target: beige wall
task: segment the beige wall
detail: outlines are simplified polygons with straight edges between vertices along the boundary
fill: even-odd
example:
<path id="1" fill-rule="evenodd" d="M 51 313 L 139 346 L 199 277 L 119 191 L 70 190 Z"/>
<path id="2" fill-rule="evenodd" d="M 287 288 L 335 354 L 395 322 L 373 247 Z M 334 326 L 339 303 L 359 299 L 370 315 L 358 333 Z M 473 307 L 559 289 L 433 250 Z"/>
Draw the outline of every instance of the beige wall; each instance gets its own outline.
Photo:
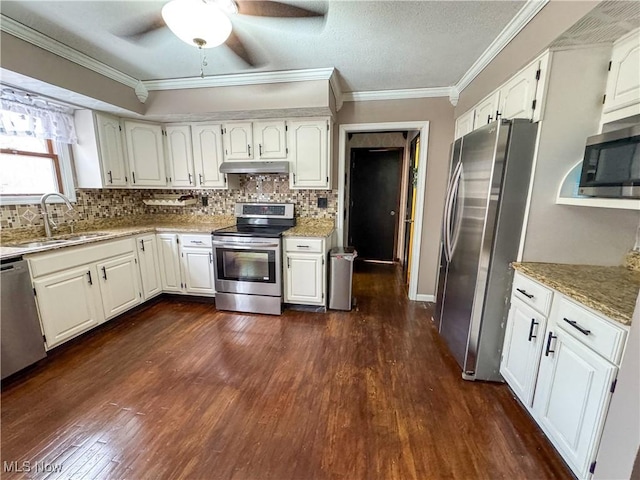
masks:
<path id="1" fill-rule="evenodd" d="M 453 139 L 454 127 L 453 117 L 454 109 L 447 98 L 426 98 L 424 99 L 392 100 L 359 102 L 346 102 L 338 113 L 337 124 L 398 122 L 415 121 L 430 121 L 427 156 L 427 170 L 422 239 L 420 251 L 420 265 L 418 275 L 418 294 L 434 295 L 439 264 L 439 247 L 444 199 L 447 182 L 450 145 Z"/>
<path id="2" fill-rule="evenodd" d="M 134 89 L 122 84 L 17 38 L 4 32 L 0 32 L 0 60 L 2 68 L 99 100 L 125 109 L 133 112 L 143 114 L 146 108 L 135 95 Z"/>
<path id="3" fill-rule="evenodd" d="M 328 81 L 324 80 L 309 81 L 205 88 L 152 91 L 146 103 L 148 107 L 146 114 L 150 116 L 162 116 L 182 114 L 202 114 L 214 112 L 244 112 L 265 110 L 308 109 L 325 108 L 328 114 L 331 93 Z"/>
<path id="4" fill-rule="evenodd" d="M 551 0 L 527 25 L 492 61 L 462 92 L 455 110 L 456 118 L 467 111 L 545 49 L 559 36 L 597 5 L 600 1 L 573 1 Z"/>

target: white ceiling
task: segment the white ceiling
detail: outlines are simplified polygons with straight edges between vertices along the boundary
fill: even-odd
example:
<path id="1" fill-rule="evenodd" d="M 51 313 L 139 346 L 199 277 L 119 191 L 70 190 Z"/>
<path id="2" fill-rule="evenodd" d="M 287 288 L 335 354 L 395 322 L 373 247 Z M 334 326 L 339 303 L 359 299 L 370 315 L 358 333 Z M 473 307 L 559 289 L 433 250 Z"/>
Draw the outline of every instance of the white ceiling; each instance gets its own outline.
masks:
<path id="1" fill-rule="evenodd" d="M 236 15 L 232 17 L 233 28 L 251 52 L 264 62 L 260 67 L 250 68 L 240 61 L 224 46 L 207 50 L 208 64 L 204 73 L 209 76 L 239 73 L 279 71 L 334 67 L 338 70 L 343 91 L 363 91 L 439 87 L 455 85 L 524 5 L 524 1 L 338 1 L 285 1 L 296 5 L 328 11 L 325 19 L 279 19 Z M 0 6 L 2 14 L 89 56 L 140 80 L 167 79 L 199 76 L 200 62 L 198 50 L 185 44 L 166 29 L 151 34 L 142 42 L 135 43 L 117 35 L 136 28 L 148 18 L 158 14 L 165 1 L 2 1 Z"/>

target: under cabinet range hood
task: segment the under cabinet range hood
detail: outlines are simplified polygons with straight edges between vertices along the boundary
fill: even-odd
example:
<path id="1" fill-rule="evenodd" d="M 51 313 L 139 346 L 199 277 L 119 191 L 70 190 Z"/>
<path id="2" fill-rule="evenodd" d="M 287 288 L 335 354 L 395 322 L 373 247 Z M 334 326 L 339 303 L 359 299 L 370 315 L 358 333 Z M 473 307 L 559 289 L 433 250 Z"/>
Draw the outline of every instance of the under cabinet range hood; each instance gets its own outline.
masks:
<path id="1" fill-rule="evenodd" d="M 280 174 L 289 173 L 289 161 L 238 161 L 236 162 L 223 162 L 220 166 L 220 172 L 227 174 L 267 174 L 271 173 Z"/>

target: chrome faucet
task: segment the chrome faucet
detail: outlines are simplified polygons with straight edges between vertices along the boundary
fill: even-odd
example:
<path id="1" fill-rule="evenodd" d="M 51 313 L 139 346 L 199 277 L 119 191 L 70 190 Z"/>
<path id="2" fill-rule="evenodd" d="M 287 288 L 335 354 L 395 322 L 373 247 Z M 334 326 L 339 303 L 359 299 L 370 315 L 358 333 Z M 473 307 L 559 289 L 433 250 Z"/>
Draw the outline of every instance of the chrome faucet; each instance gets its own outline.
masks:
<path id="1" fill-rule="evenodd" d="M 42 212 L 41 212 L 44 222 L 46 237 L 48 238 L 52 236 L 51 227 L 52 224 L 55 229 L 57 226 L 50 217 L 47 208 L 46 200 L 51 196 L 58 196 L 63 199 L 67 206 L 69 211 L 73 210 L 70 200 L 64 195 L 60 193 L 56 192 L 50 192 L 52 193 L 47 193 L 42 196 L 40 201 L 41 207 Z"/>

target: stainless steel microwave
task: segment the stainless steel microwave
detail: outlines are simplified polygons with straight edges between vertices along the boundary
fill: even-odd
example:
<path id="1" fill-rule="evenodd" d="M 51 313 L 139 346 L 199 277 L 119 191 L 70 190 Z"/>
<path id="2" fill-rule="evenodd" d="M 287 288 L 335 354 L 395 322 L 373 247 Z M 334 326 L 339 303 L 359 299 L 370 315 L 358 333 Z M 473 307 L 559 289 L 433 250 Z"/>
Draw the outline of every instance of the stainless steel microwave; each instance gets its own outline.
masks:
<path id="1" fill-rule="evenodd" d="M 586 145 L 579 187 L 579 194 L 597 197 L 626 198 L 640 198 L 640 124 L 631 127 L 589 137 Z"/>

